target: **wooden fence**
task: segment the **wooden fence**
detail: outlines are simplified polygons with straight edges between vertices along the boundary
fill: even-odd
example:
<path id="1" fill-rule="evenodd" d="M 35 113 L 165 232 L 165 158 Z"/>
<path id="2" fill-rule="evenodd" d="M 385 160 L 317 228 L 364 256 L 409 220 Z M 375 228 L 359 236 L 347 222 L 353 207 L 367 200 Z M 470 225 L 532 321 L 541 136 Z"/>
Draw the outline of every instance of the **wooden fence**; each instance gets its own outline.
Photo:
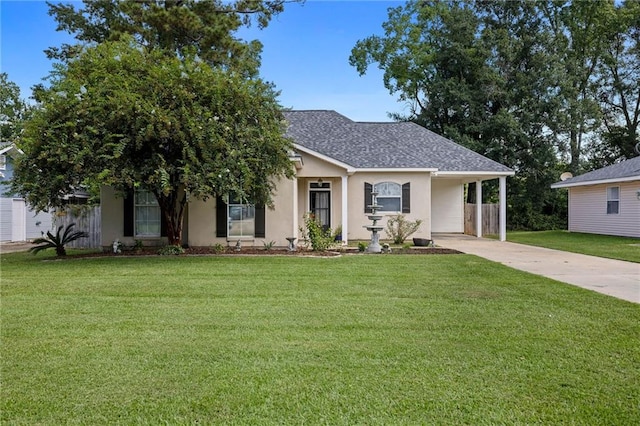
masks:
<path id="1" fill-rule="evenodd" d="M 482 235 L 499 234 L 499 204 L 482 204 Z M 476 204 L 472 204 L 466 203 L 464 210 L 465 219 L 464 224 L 464 233 L 468 235 L 476 235 Z"/>
<path id="2" fill-rule="evenodd" d="M 63 210 L 58 210 L 55 214 L 55 230 L 60 226 L 67 227 L 70 223 L 75 223 L 74 231 L 86 231 L 90 236 L 86 238 L 81 238 L 66 245 L 69 248 L 97 248 L 101 247 L 101 211 L 100 206 L 75 205 L 70 206 Z"/>

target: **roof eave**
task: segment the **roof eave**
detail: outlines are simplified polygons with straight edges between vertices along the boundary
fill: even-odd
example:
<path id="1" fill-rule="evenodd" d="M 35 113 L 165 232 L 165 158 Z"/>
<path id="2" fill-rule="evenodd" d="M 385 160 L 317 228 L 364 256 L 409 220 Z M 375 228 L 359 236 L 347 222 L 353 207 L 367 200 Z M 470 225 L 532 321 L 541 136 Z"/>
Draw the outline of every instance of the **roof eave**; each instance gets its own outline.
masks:
<path id="1" fill-rule="evenodd" d="M 314 156 L 329 163 L 334 165 L 345 169 L 349 173 L 354 173 L 357 169 L 346 163 L 344 163 L 326 155 L 320 153 L 311 149 L 305 147 L 297 143 L 294 143 L 294 147 L 298 150 L 310 155 Z"/>
<path id="2" fill-rule="evenodd" d="M 437 171 L 436 176 L 446 177 L 447 176 L 457 177 L 458 176 L 488 176 L 492 177 L 511 176 L 515 176 L 515 171 L 512 170 L 508 171 L 476 171 L 471 170 L 467 171 Z"/>
<path id="3" fill-rule="evenodd" d="M 566 188 L 582 186 L 589 186 L 594 185 L 615 183 L 636 181 L 640 180 L 640 175 L 635 175 L 633 176 L 594 180 L 575 182 L 557 182 L 551 185 L 551 189 Z"/>
<path id="4" fill-rule="evenodd" d="M 24 155 L 23 151 L 12 144 L 13 145 L 9 145 L 4 148 L 0 150 L 0 155 L 4 155 L 6 154 L 12 157 L 13 158 Z"/>

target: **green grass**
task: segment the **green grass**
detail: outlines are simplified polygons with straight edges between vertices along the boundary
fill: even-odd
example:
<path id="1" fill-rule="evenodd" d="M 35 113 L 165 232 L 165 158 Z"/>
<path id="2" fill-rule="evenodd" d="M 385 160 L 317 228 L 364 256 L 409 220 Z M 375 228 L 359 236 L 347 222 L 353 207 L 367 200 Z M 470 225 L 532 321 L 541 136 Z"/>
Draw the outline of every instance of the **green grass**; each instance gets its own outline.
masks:
<path id="1" fill-rule="evenodd" d="M 577 253 L 640 263 L 640 239 L 634 238 L 569 232 L 565 231 L 553 230 L 551 231 L 525 232 L 509 232 L 507 236 L 508 241 Z"/>
<path id="2" fill-rule="evenodd" d="M 395 424 L 478 425 L 511 424 L 640 424 L 640 372 L 640 306 L 515 270 L 470 255 L 359 255 L 336 258 L 254 257 L 164 257 L 57 260 L 19 253 L 1 256 L 2 336 L 0 421 L 3 425 L 114 424 L 209 424 L 260 425 L 282 424 L 381 425 Z"/>

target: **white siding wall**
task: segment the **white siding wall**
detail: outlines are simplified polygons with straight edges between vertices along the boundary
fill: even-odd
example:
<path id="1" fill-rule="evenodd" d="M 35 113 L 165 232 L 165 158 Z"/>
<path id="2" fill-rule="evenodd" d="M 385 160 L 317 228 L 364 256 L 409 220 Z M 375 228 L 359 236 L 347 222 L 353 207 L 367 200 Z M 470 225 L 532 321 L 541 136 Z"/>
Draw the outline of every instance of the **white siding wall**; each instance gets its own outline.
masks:
<path id="1" fill-rule="evenodd" d="M 569 188 L 569 231 L 578 232 L 635 237 L 640 237 L 640 201 L 636 193 L 640 190 L 640 181 L 576 187 Z M 620 193 L 619 214 L 607 214 L 607 188 L 611 186 L 620 186 Z"/>
<path id="2" fill-rule="evenodd" d="M 434 178 L 432 181 L 432 201 L 431 205 L 432 217 L 432 232 L 437 233 L 464 233 L 464 216 L 463 191 L 464 187 L 462 181 L 457 179 L 438 179 Z"/>
<path id="3" fill-rule="evenodd" d="M 27 209 L 26 216 L 26 236 L 27 240 L 31 240 L 42 236 L 42 232 L 46 233 L 48 231 L 52 229 L 52 212 L 40 212 L 36 214 L 36 212 L 30 209 Z"/>
<path id="4" fill-rule="evenodd" d="M 41 237 L 41 231 L 46 232 L 52 228 L 52 214 L 49 212 L 41 212 L 37 214 L 32 210 L 27 208 L 22 211 L 22 209 L 21 203 L 13 201 L 18 199 L 4 197 L 0 199 L 0 241 L 12 241 L 17 238 L 29 240 Z M 20 221 L 16 223 L 14 220 L 14 214 L 24 214 L 24 218 Z M 14 226 L 22 226 L 24 229 L 14 229 Z M 21 208 L 18 210 L 19 205 Z"/>
<path id="5" fill-rule="evenodd" d="M 12 214 L 13 198 L 0 198 L 0 241 L 11 241 L 12 237 Z"/>

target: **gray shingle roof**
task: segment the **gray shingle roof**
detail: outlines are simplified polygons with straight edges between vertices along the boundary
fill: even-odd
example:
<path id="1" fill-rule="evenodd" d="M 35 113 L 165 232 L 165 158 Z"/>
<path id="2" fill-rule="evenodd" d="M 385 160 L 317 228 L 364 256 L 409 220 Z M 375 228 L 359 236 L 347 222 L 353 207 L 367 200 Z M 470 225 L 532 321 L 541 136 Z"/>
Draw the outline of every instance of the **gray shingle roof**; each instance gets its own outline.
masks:
<path id="1" fill-rule="evenodd" d="M 559 182 L 554 183 L 552 187 L 556 188 L 568 186 L 577 186 L 581 183 L 586 185 L 592 182 L 605 181 L 614 181 L 617 179 L 633 178 L 634 177 L 640 179 L 640 156 L 599 169 Z"/>
<path id="2" fill-rule="evenodd" d="M 435 168 L 441 171 L 464 172 L 485 172 L 510 173 L 511 169 L 459 145 L 416 124 L 407 122 L 375 123 L 355 122 L 334 111 L 326 110 L 309 110 L 305 111 L 285 111 L 284 115 L 289 124 L 286 135 L 292 138 L 294 142 L 304 147 L 356 168 Z"/>

